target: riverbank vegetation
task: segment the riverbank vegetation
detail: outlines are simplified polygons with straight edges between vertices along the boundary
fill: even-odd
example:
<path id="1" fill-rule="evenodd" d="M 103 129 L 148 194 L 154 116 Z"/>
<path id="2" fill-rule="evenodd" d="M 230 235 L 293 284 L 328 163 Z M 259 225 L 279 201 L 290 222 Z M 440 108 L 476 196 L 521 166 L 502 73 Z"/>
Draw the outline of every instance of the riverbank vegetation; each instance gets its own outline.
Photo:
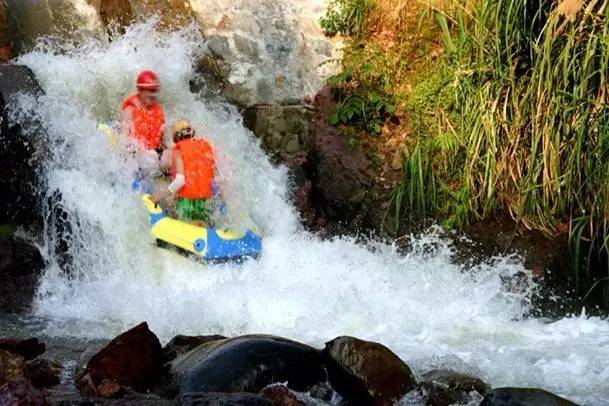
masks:
<path id="1" fill-rule="evenodd" d="M 425 2 L 410 0 L 333 0 L 322 26 L 329 34 L 349 34 L 343 58 L 343 72 L 330 80 L 338 96 L 339 106 L 332 123 L 341 126 L 346 133 L 401 140 L 393 150 L 401 157 L 403 180 L 392 192 L 385 223 L 389 230 L 394 231 L 425 218 L 432 218 L 452 228 L 461 228 L 471 223 L 507 213 L 521 228 L 539 230 L 548 236 L 568 235 L 573 251 L 575 279 L 584 288 L 604 289 L 604 295 L 609 303 L 609 285 L 598 270 L 599 264 L 606 263 L 609 250 L 609 19 L 607 1 L 543 0 L 538 2 L 497 0 Z"/>

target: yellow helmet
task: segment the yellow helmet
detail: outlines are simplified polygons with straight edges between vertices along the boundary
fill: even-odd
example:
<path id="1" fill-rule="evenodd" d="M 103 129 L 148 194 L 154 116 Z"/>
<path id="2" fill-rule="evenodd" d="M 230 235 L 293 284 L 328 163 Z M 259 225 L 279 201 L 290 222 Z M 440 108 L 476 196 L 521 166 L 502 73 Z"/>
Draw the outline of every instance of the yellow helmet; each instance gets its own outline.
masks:
<path id="1" fill-rule="evenodd" d="M 186 138 L 194 136 L 194 130 L 189 122 L 185 120 L 179 120 L 174 124 L 173 131 L 173 135 L 174 139 L 179 139 Z"/>

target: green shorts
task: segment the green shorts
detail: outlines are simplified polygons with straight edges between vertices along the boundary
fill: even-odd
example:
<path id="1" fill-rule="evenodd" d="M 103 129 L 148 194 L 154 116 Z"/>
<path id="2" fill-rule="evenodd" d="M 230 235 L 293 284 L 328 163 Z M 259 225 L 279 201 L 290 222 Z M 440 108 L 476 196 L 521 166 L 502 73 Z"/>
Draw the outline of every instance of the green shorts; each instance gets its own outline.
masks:
<path id="1" fill-rule="evenodd" d="M 196 199 L 176 198 L 176 212 L 179 218 L 186 220 L 192 220 L 208 222 L 209 220 L 210 214 L 209 210 L 207 206 L 207 199 Z"/>

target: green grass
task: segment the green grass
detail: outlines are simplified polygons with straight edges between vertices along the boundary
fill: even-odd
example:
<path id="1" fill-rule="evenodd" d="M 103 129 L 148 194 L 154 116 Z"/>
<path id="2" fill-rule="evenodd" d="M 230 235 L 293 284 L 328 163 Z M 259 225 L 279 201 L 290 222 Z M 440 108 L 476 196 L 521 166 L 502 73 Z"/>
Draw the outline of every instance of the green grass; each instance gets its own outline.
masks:
<path id="1" fill-rule="evenodd" d="M 609 7 L 600 1 L 586 3 L 575 15 L 561 15 L 556 2 L 517 0 L 480 0 L 468 11 L 457 4 L 452 11 L 436 14 L 445 50 L 442 62 L 414 87 L 408 106 L 415 139 L 421 146 L 418 153 L 428 156 L 407 157 L 404 166 L 405 183 L 392 194 L 392 215 L 394 226 L 401 221 L 411 221 L 413 216 L 435 216 L 454 228 L 475 220 L 486 218 L 500 211 L 507 212 L 524 227 L 540 230 L 551 236 L 561 232 L 566 226 L 571 238 L 574 257 L 585 259 L 574 267 L 577 280 L 590 277 L 590 264 L 609 254 Z M 426 173 L 430 168 L 434 175 L 426 175 L 426 188 L 435 192 L 421 195 L 421 177 L 413 178 L 413 173 Z M 423 165 L 419 170 L 410 167 L 417 164 Z"/>
<path id="2" fill-rule="evenodd" d="M 326 11 L 326 15 L 320 19 L 320 26 L 327 35 L 334 35 L 339 34 L 349 36 L 353 35 L 358 36 L 366 32 L 368 16 L 375 5 L 375 0 L 330 0 Z"/>

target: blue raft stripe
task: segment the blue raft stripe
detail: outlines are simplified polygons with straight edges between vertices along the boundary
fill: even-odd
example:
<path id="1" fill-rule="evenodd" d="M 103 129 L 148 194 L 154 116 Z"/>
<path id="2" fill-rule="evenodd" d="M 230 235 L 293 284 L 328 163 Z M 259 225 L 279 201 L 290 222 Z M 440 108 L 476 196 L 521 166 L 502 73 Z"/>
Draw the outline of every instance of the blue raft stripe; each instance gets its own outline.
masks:
<path id="1" fill-rule="evenodd" d="M 250 231 L 247 231 L 243 238 L 236 240 L 227 240 L 223 239 L 212 229 L 208 229 L 207 238 L 207 247 L 206 258 L 211 259 L 227 259 L 246 256 L 257 256 L 261 253 L 262 245 L 260 238 Z"/>
<path id="2" fill-rule="evenodd" d="M 155 214 L 150 214 L 150 222 L 151 226 L 154 226 L 157 222 L 166 217 L 167 217 L 165 213 L 163 212 Z"/>

